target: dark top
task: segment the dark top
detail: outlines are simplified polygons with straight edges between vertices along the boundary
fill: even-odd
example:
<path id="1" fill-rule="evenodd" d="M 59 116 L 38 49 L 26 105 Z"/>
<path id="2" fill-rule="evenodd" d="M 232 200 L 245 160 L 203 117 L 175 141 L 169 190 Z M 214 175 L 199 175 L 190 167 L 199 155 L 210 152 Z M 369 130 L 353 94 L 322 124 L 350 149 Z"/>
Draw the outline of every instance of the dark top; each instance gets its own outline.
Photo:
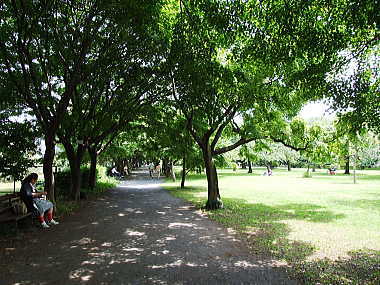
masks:
<path id="1" fill-rule="evenodd" d="M 28 210 L 28 212 L 34 212 L 35 210 L 35 209 L 33 205 L 33 198 L 32 193 L 34 192 L 33 189 L 33 188 L 29 182 L 25 182 L 27 183 L 22 184 L 20 191 L 20 197 L 21 199 L 25 204 Z"/>

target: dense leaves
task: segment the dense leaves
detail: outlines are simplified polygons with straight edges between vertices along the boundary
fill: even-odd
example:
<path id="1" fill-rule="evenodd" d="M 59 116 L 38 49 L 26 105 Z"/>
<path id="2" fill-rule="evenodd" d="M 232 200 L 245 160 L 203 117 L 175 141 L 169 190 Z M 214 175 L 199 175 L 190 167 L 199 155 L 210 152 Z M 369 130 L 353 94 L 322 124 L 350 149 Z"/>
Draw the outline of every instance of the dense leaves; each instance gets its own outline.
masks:
<path id="1" fill-rule="evenodd" d="M 24 176 L 29 168 L 33 166 L 37 163 L 33 157 L 37 152 L 36 140 L 38 133 L 36 133 L 36 128 L 30 122 L 17 122 L 6 119 L 0 119 L 0 176 L 5 177 L 10 176 L 16 180 L 21 180 Z"/>

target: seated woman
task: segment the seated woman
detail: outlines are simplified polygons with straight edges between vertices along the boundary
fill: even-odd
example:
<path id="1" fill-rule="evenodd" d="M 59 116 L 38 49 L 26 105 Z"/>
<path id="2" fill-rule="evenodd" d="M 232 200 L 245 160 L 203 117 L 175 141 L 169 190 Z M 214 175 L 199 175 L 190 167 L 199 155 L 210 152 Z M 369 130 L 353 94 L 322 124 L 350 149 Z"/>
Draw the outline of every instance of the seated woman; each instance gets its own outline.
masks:
<path id="1" fill-rule="evenodd" d="M 38 175 L 35 173 L 31 173 L 22 181 L 22 185 L 20 191 L 20 196 L 23 201 L 27 207 L 29 212 L 37 212 L 39 220 L 41 223 L 42 228 L 49 228 L 49 225 L 55 225 L 60 224 L 53 219 L 53 203 L 47 200 L 40 198 L 48 193 L 44 192 L 36 192 L 35 185 L 38 179 Z M 47 211 L 47 224 L 44 216 Z"/>

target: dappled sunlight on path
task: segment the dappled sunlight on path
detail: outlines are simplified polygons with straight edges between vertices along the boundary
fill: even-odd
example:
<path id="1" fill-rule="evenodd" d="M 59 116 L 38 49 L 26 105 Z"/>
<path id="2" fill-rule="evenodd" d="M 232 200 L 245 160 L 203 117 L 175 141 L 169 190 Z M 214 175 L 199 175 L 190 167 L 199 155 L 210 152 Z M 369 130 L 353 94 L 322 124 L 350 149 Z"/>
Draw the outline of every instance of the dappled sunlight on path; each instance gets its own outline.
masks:
<path id="1" fill-rule="evenodd" d="M 255 257 L 249 254 L 245 244 L 238 240 L 234 234 L 212 222 L 208 218 L 193 207 L 170 195 L 160 187 L 159 180 L 150 178 L 146 172 L 134 172 L 133 179 L 126 180 L 102 198 L 92 202 L 78 213 L 66 219 L 58 226 L 48 231 L 28 234 L 25 238 L 30 240 L 26 243 L 20 240 L 9 253 L 1 252 L 9 259 L 5 263 L 2 255 L 0 274 L 2 280 L 1 284 L 84 284 L 293 284 L 279 268 L 281 264 L 273 260 Z M 31 269 L 26 271 L 25 264 Z"/>

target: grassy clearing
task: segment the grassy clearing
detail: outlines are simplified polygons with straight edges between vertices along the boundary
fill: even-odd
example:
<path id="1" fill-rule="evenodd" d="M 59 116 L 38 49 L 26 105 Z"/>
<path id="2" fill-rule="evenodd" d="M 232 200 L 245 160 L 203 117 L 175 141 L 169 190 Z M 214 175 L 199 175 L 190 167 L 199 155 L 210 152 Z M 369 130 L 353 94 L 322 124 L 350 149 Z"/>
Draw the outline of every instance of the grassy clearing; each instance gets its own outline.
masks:
<path id="1" fill-rule="evenodd" d="M 0 195 L 11 193 L 13 193 L 15 188 L 16 193 L 18 190 L 19 192 L 20 186 L 21 188 L 21 184 L 20 182 L 16 182 L 14 188 L 14 184 L 12 180 L 11 182 L 0 182 Z"/>
<path id="2" fill-rule="evenodd" d="M 210 217 L 226 226 L 235 229 L 247 239 L 253 252 L 270 254 L 291 264 L 295 275 L 307 284 L 377 284 L 380 280 L 379 272 L 380 238 L 380 171 L 357 171 L 358 183 L 353 185 L 353 177 L 339 173 L 334 176 L 328 175 L 326 170 L 318 170 L 312 174 L 312 178 L 303 178 L 304 169 L 297 169 L 289 172 L 284 169 L 274 169 L 274 177 L 261 176 L 265 169 L 255 169 L 253 174 L 248 174 L 241 170 L 235 172 L 228 170 L 219 170 L 219 182 L 222 199 L 225 205 L 225 209 L 209 212 Z M 203 206 L 207 197 L 207 184 L 204 175 L 192 175 L 187 182 L 187 188 L 183 190 L 179 189 L 177 184 L 166 183 L 165 187 L 175 195 L 190 201 L 199 207 Z"/>

